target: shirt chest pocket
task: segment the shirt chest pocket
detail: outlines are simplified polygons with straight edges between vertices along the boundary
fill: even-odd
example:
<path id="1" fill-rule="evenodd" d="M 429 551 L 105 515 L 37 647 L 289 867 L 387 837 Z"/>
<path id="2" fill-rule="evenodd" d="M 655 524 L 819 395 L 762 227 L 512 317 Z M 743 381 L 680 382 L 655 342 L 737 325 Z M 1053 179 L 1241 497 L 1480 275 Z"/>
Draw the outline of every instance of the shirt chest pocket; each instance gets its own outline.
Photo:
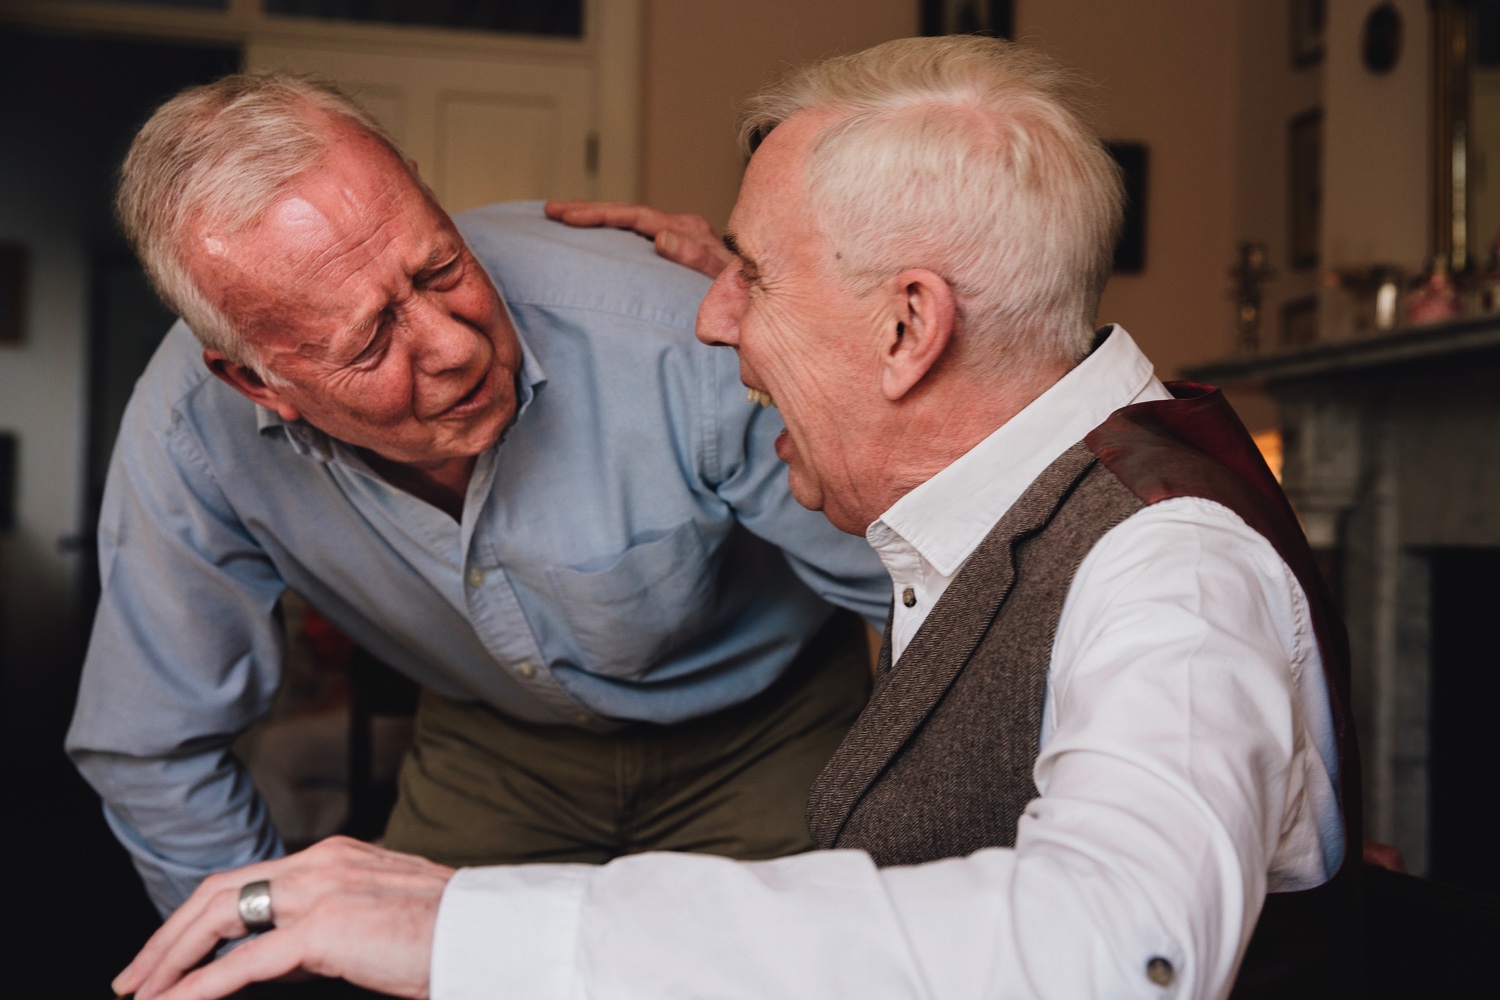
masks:
<path id="1" fill-rule="evenodd" d="M 559 611 L 569 626 L 586 670 L 599 675 L 623 679 L 639 679 L 672 650 L 698 635 L 711 619 L 715 604 L 715 572 L 696 524 L 690 521 L 634 544 L 619 556 L 600 565 L 550 567 L 547 574 Z"/>

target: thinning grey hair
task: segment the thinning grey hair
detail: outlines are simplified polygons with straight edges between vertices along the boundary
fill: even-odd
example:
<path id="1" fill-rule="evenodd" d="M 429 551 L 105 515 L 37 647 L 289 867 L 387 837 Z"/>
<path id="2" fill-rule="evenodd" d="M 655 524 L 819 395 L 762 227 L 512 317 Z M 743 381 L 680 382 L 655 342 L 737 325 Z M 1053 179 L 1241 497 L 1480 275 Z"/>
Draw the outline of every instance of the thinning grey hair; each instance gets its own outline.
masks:
<path id="1" fill-rule="evenodd" d="M 848 288 L 869 289 L 908 268 L 926 268 L 946 279 L 958 299 L 958 359 L 975 370 L 1006 378 L 1058 361 L 1071 365 L 1088 353 L 1100 296 L 1111 272 L 1113 250 L 1123 215 L 1123 191 L 1118 168 L 1087 122 L 1085 80 L 1039 52 L 1002 40 L 972 35 L 901 39 L 797 69 L 745 101 L 739 119 L 740 142 L 747 156 L 775 126 L 802 111 L 831 110 L 838 116 L 818 133 L 807 156 L 804 198 L 809 214 L 829 242 L 829 263 Z"/>
<path id="2" fill-rule="evenodd" d="M 207 224 L 229 236 L 253 224 L 297 177 L 318 165 L 335 141 L 340 123 L 365 132 L 389 149 L 418 184 L 422 185 L 395 141 L 369 113 L 331 84 L 314 78 L 281 73 L 241 73 L 185 90 L 158 108 L 134 139 L 122 167 L 115 203 L 118 219 L 153 286 L 166 305 L 186 321 L 204 346 L 261 372 L 254 345 L 193 279 L 189 262 L 192 230 Z"/>

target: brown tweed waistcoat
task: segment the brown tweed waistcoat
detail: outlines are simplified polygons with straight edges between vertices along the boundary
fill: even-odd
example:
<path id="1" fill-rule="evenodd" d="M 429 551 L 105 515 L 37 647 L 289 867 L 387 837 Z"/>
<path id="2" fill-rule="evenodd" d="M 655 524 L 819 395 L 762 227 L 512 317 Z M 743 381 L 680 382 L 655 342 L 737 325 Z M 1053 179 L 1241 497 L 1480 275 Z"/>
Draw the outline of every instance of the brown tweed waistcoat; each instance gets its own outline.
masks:
<path id="1" fill-rule="evenodd" d="M 1013 846 L 1020 813 L 1038 794 L 1032 778 L 1053 637 L 1074 571 L 1104 532 L 1144 506 L 1081 442 L 1067 451 L 1034 482 L 992 529 L 915 634 L 895 670 L 890 669 L 890 638 L 883 642 L 873 697 L 811 790 L 807 820 L 819 846 L 863 848 L 881 864 L 908 864 L 969 853 L 983 846 Z"/>
<path id="2" fill-rule="evenodd" d="M 1018 820 L 1038 792 L 1032 781 L 1052 644 L 1069 586 L 1080 563 L 1103 534 L 1142 507 L 1175 496 L 1203 497 L 1228 507 L 1271 543 L 1303 585 L 1322 656 L 1340 754 L 1340 792 L 1348 849 L 1338 876 L 1324 887 L 1269 898 L 1237 981 L 1235 996 L 1336 995 L 1357 987 L 1346 972 L 1356 964 L 1359 820 L 1358 762 L 1347 714 L 1348 673 L 1343 635 L 1294 514 L 1240 422 L 1216 389 L 1178 382 L 1170 386 L 1177 399 L 1126 406 L 1056 460 L 996 524 L 924 621 L 893 670 L 890 663 L 889 628 L 880 655 L 875 688 L 869 703 L 811 789 L 806 819 L 819 847 L 864 849 L 880 865 L 911 864 L 1014 844 Z"/>

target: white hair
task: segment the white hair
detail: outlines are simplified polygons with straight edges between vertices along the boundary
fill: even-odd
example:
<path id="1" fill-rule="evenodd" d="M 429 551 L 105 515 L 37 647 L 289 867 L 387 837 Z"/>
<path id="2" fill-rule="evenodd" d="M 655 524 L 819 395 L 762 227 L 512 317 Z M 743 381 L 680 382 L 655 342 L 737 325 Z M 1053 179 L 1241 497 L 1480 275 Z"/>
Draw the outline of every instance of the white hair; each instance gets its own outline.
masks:
<path id="1" fill-rule="evenodd" d="M 336 140 L 340 123 L 363 132 L 385 145 L 421 186 L 395 141 L 365 110 L 329 83 L 302 76 L 274 73 L 233 75 L 182 92 L 158 108 L 133 141 L 123 165 L 115 205 L 123 229 L 159 296 L 190 326 L 203 345 L 260 371 L 258 356 L 244 334 L 193 279 L 189 263 L 191 230 L 207 223 L 230 235 L 256 222 L 294 179 L 318 165 Z"/>
<path id="2" fill-rule="evenodd" d="M 1045 56 L 1001 39 L 970 36 L 901 39 L 795 70 L 745 102 L 739 120 L 741 146 L 748 155 L 775 126 L 803 110 L 833 110 L 839 117 L 820 131 L 808 155 L 804 195 L 808 211 L 830 243 L 830 256 L 846 284 L 867 289 L 907 268 L 928 268 L 943 277 L 957 293 L 960 362 L 997 377 L 1019 374 L 1051 361 L 1075 363 L 1089 352 L 1098 300 L 1109 276 L 1124 205 L 1118 168 L 1084 119 L 1081 78 Z"/>

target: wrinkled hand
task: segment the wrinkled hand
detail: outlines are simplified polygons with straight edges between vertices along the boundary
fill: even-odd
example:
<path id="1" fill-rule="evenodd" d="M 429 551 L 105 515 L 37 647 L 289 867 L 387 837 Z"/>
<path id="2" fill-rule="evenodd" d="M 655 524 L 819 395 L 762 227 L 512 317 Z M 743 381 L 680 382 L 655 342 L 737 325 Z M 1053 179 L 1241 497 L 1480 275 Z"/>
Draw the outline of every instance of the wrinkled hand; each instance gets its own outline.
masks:
<path id="1" fill-rule="evenodd" d="M 253 982 L 275 979 L 298 970 L 340 978 L 377 991 L 413 998 L 427 998 L 433 934 L 441 896 L 453 870 L 411 855 L 394 852 L 343 837 L 333 837 L 295 855 L 211 876 L 161 927 L 112 985 L 119 996 L 134 993 L 138 1000 L 207 1000 L 227 995 Z M 200 968 L 193 968 L 222 941 L 247 934 L 237 908 L 240 888 L 256 880 L 269 880 L 276 927 Z"/>
<path id="2" fill-rule="evenodd" d="M 548 201 L 544 207 L 548 217 L 579 228 L 604 226 L 631 230 L 652 240 L 661 256 L 714 278 L 732 262 L 733 258 L 705 218 L 695 214 L 669 214 L 644 206 L 620 202 L 573 201 Z"/>

